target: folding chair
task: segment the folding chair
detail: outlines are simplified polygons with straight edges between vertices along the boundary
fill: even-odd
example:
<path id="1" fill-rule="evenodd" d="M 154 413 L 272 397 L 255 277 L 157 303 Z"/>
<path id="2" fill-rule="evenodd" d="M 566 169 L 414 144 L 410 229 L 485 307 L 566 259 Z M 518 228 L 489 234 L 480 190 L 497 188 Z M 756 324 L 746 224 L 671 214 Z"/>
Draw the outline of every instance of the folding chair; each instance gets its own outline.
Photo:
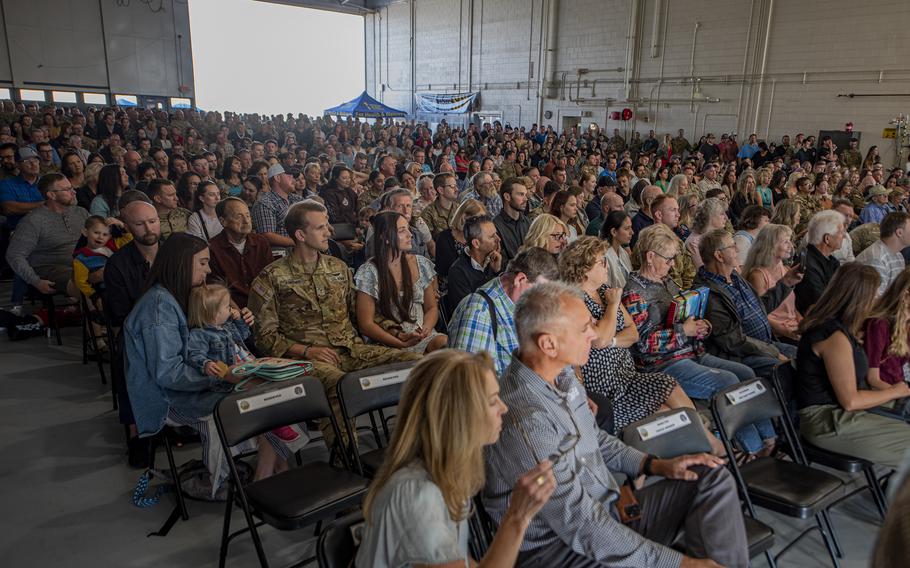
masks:
<path id="1" fill-rule="evenodd" d="M 496 532 L 497 528 L 496 524 L 485 508 L 479 494 L 473 498 L 474 510 L 468 521 L 469 531 L 469 546 L 471 553 L 474 558 L 483 558 L 492 542 Z"/>
<path id="2" fill-rule="evenodd" d="M 26 297 L 32 301 L 40 301 L 46 312 L 48 320 L 47 322 L 48 338 L 53 332 L 58 346 L 62 346 L 62 341 L 59 323 L 57 322 L 56 306 L 54 298 L 54 294 L 42 294 L 36 288 L 29 286 Z"/>
<path id="3" fill-rule="evenodd" d="M 765 379 L 758 378 L 732 385 L 717 392 L 712 399 L 711 406 L 715 422 L 728 455 L 730 467 L 749 512 L 755 517 L 755 505 L 795 518 L 806 519 L 813 515 L 817 524 L 802 532 L 775 556 L 776 561 L 812 530 L 818 529 L 835 567 L 839 566 L 835 533 L 826 509 L 836 500 L 843 487 L 843 481 L 832 475 L 800 463 L 779 460 L 772 457 L 758 458 L 739 467 L 733 457 L 732 437 L 740 428 L 760 420 L 785 417 L 785 411 L 775 391 Z M 798 441 L 792 436 L 789 427 L 783 427 L 784 434 L 791 447 L 797 447 Z"/>
<path id="4" fill-rule="evenodd" d="M 646 453 L 662 459 L 668 459 L 683 455 L 699 453 L 710 453 L 712 448 L 702 424 L 700 416 L 694 409 L 683 408 L 659 412 L 626 426 L 620 436 L 624 443 Z M 750 510 L 751 515 L 744 515 L 745 526 L 750 558 L 763 554 L 772 568 L 777 565 L 769 551 L 774 543 L 774 531 L 768 525 L 754 518 L 754 514 Z"/>
<path id="5" fill-rule="evenodd" d="M 317 541 L 317 559 L 319 568 L 347 568 L 352 565 L 361 538 L 355 538 L 355 533 L 362 530 L 364 519 L 362 511 L 358 510 L 334 521 L 327 526 Z"/>
<path id="6" fill-rule="evenodd" d="M 102 312 L 90 312 L 87 299 L 83 296 L 80 300 L 81 317 L 82 327 L 82 341 L 83 365 L 88 363 L 90 348 L 98 367 L 102 384 L 107 384 L 106 374 L 104 368 L 105 358 L 103 354 L 99 349 L 99 342 L 104 341 L 108 346 L 108 350 L 112 349 L 111 344 L 110 336 L 107 335 L 107 321 Z M 104 325 L 105 331 L 99 334 L 95 329 L 92 323 Z M 94 314 L 94 321 L 91 314 Z"/>
<path id="7" fill-rule="evenodd" d="M 792 436 L 798 440 L 798 447 L 794 449 L 799 453 L 797 460 L 807 465 L 814 463 L 847 473 L 854 474 L 862 472 L 866 479 L 867 485 L 850 492 L 831 505 L 833 506 L 861 491 L 869 489 L 874 503 L 883 521 L 887 510 L 887 502 L 879 480 L 875 472 L 873 463 L 864 459 L 823 449 L 813 445 L 800 436 L 794 419 L 784 404 L 785 416 L 785 426 L 791 428 Z M 777 366 L 773 374 L 774 387 L 780 400 L 786 400 L 783 394 L 783 384 L 794 384 L 795 370 L 790 361 Z"/>
<path id="8" fill-rule="evenodd" d="M 185 521 L 189 519 L 188 510 L 184 493 L 179 474 L 179 470 L 173 453 L 172 439 L 181 443 L 194 442 L 200 442 L 200 437 L 194 432 L 188 435 L 189 428 L 165 426 L 162 430 L 151 439 L 149 447 L 149 469 L 155 469 L 155 460 L 158 446 L 162 445 L 165 450 L 170 475 L 175 487 L 176 504 L 173 510 L 161 528 L 147 536 L 166 536 L 177 521 L 181 519 Z"/>
<path id="9" fill-rule="evenodd" d="M 387 420 L 382 410 L 398 404 L 401 388 L 415 362 L 412 361 L 385 365 L 348 373 L 339 380 L 336 387 L 343 418 L 347 424 L 366 413 L 370 418 L 371 428 L 378 449 L 360 455 L 356 441 L 357 433 L 355 428 L 347 427 L 347 450 L 350 454 L 357 472 L 361 475 L 375 475 L 381 465 L 385 455 L 385 446 L 390 442 L 390 433 Z M 378 414 L 385 441 L 380 435 L 374 413 Z"/>
<path id="10" fill-rule="evenodd" d="M 334 467 L 325 462 L 312 462 L 243 486 L 230 447 L 284 425 L 319 419 L 328 418 L 337 434 L 338 427 L 322 385 L 316 378 L 307 376 L 284 382 L 265 384 L 248 391 L 229 394 L 215 408 L 214 419 L 230 472 L 219 562 L 221 568 L 225 565 L 230 540 L 241 533 L 250 531 L 261 567 L 269 567 L 257 527 L 267 524 L 281 530 L 295 530 L 316 522 L 333 518 L 337 513 L 359 505 L 366 492 L 367 480 L 345 469 Z M 243 511 L 247 527 L 230 534 L 231 515 L 235 497 Z M 313 560 L 309 557 L 294 565 L 298 566 Z M 342 452 L 342 460 L 347 466 L 347 460 Z"/>

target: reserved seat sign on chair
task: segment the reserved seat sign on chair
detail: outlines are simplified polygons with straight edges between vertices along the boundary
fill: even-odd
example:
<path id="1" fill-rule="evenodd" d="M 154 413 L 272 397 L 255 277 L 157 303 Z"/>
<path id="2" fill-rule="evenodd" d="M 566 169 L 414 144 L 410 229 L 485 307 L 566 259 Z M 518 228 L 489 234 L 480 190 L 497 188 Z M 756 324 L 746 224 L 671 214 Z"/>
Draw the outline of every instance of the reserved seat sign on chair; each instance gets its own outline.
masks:
<path id="1" fill-rule="evenodd" d="M 378 449 L 363 454 L 359 453 L 355 428 L 348 428 L 347 451 L 351 457 L 356 471 L 362 475 L 374 475 L 384 459 L 386 445 L 390 440 L 391 436 L 383 410 L 398 405 L 401 389 L 415 363 L 411 361 L 385 365 L 348 373 L 341 378 L 336 387 L 344 421 L 348 423 L 362 415 L 369 415 L 371 428 Z M 380 416 L 378 425 L 374 413 Z M 381 424 L 383 436 L 378 433 Z"/>
<path id="2" fill-rule="evenodd" d="M 244 486 L 238 472 L 236 460 L 228 448 L 279 427 L 311 420 L 328 418 L 337 434 L 338 426 L 321 383 L 314 377 L 305 376 L 278 383 L 267 383 L 243 392 L 232 393 L 221 400 L 215 410 L 214 419 L 230 470 L 230 475 L 219 562 L 222 568 L 225 564 L 230 540 L 242 533 L 250 531 L 261 566 L 267 567 L 268 563 L 257 527 L 262 525 L 253 518 L 280 530 L 296 530 L 316 522 L 334 519 L 338 513 L 359 506 L 366 493 L 368 480 L 345 469 L 334 467 L 324 461 L 311 462 Z M 247 527 L 230 534 L 230 523 L 235 497 L 244 513 Z"/>

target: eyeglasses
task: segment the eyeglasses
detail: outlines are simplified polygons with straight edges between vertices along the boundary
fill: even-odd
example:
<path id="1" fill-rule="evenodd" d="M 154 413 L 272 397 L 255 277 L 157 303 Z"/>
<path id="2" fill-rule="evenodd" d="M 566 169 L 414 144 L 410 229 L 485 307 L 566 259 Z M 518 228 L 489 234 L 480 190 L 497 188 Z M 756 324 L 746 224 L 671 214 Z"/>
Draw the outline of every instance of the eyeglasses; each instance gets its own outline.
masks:
<path id="1" fill-rule="evenodd" d="M 671 263 L 675 263 L 676 259 L 678 255 L 669 256 L 669 257 L 662 254 L 656 251 L 652 251 L 656 255 L 663 259 L 669 264 Z"/>
<path id="2" fill-rule="evenodd" d="M 558 241 L 562 241 L 567 240 L 567 236 L 569 236 L 565 233 L 553 233 L 549 234 L 550 239 L 551 238 Z"/>

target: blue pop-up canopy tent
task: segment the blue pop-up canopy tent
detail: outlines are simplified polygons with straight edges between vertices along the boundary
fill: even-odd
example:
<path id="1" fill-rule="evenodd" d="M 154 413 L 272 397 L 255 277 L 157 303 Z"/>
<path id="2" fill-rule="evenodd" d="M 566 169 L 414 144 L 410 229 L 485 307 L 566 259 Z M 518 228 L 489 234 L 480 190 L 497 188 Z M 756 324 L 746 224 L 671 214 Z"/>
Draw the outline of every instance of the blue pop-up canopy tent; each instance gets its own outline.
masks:
<path id="1" fill-rule="evenodd" d="M 324 110 L 324 115 L 332 115 L 345 117 L 364 118 L 406 117 L 407 113 L 403 111 L 392 108 L 381 103 L 370 96 L 365 91 L 360 95 L 352 100 L 335 107 Z"/>

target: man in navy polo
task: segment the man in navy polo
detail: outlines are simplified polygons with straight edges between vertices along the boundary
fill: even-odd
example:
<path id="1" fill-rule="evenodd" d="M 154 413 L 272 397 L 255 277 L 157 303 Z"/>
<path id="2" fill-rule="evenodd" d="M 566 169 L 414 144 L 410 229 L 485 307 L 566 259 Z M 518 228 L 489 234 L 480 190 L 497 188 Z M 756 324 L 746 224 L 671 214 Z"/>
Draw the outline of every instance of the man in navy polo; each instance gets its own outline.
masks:
<path id="1" fill-rule="evenodd" d="M 19 149 L 17 156 L 17 161 L 19 168 L 19 175 L 0 181 L 0 208 L 6 217 L 6 228 L 10 231 L 14 230 L 20 219 L 32 210 L 43 205 L 44 199 L 37 187 L 40 163 L 37 152 L 29 147 L 24 147 Z"/>

